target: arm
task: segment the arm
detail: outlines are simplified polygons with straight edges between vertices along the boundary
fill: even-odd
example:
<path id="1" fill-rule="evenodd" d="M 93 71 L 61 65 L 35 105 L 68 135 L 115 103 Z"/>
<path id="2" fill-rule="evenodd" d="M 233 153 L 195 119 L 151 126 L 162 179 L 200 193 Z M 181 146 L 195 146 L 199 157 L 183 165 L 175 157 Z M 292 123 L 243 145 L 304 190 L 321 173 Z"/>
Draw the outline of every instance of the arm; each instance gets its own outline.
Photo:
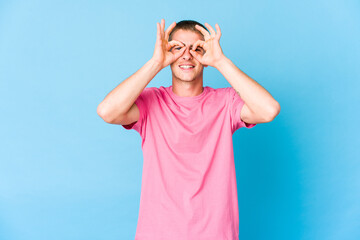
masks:
<path id="1" fill-rule="evenodd" d="M 245 103 L 242 109 L 241 114 L 241 118 L 244 122 L 251 123 L 262 123 L 271 121 L 279 114 L 280 110 L 280 106 L 278 102 L 273 98 L 269 92 L 254 80 L 248 76 L 233 64 L 232 61 L 224 56 L 216 65 L 216 67 L 228 81 L 235 90 L 244 101 Z"/>
<path id="2" fill-rule="evenodd" d="M 97 110 L 98 115 L 105 121 L 109 123 L 118 124 L 130 124 L 130 123 L 138 120 L 139 116 L 139 111 L 136 105 L 133 108 L 134 103 L 143 90 L 148 84 L 155 76 L 160 70 L 158 64 L 152 60 L 150 60 L 135 73 L 131 76 L 122 82 L 108 94 L 102 102 L 98 105 Z M 130 109 L 131 109 L 132 116 L 126 116 Z"/>
<path id="3" fill-rule="evenodd" d="M 108 123 L 119 124 L 129 124 L 138 120 L 139 116 L 139 111 L 135 103 L 136 100 L 148 84 L 156 75 L 162 69 L 167 66 L 180 57 L 182 53 L 185 49 L 174 54 L 169 51 L 171 47 L 178 45 L 182 46 L 183 44 L 176 41 L 168 41 L 169 34 L 176 24 L 174 21 L 164 33 L 165 22 L 162 18 L 161 24 L 157 23 L 157 37 L 153 56 L 147 63 L 131 76 L 122 82 L 106 96 L 104 100 L 98 105 L 97 110 L 98 115 Z"/>
<path id="4" fill-rule="evenodd" d="M 198 40 L 193 47 L 194 50 L 199 46 L 204 48 L 205 54 L 202 56 L 195 51 L 191 50 L 192 55 L 200 62 L 204 65 L 209 65 L 214 67 L 219 70 L 221 74 L 225 77 L 230 84 L 244 101 L 244 105 L 241 112 L 241 118 L 244 122 L 251 123 L 262 123 L 271 121 L 280 113 L 280 105 L 271 95 L 268 91 L 255 81 L 248 76 L 233 64 L 231 60 L 224 56 L 219 43 L 221 35 L 220 27 L 216 24 L 217 34 L 209 24 L 205 23 L 205 25 L 210 31 L 210 33 L 200 26 L 195 27 L 205 36 L 205 41 Z"/>

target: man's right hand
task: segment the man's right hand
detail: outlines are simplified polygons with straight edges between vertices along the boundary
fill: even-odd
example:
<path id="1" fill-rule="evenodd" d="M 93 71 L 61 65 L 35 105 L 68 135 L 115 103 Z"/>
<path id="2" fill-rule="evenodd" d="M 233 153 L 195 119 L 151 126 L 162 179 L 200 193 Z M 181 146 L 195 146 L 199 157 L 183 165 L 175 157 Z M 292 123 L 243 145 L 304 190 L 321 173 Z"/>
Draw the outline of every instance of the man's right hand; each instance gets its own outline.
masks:
<path id="1" fill-rule="evenodd" d="M 173 40 L 169 42 L 168 39 L 169 39 L 169 35 L 172 30 L 176 25 L 176 22 L 173 22 L 164 33 L 165 23 L 165 19 L 161 19 L 161 24 L 157 23 L 157 36 L 154 53 L 152 59 L 155 62 L 160 65 L 162 69 L 169 65 L 175 61 L 182 55 L 185 50 L 184 46 L 181 42 Z M 172 47 L 176 46 L 183 48 L 175 53 L 173 53 L 170 51 Z"/>

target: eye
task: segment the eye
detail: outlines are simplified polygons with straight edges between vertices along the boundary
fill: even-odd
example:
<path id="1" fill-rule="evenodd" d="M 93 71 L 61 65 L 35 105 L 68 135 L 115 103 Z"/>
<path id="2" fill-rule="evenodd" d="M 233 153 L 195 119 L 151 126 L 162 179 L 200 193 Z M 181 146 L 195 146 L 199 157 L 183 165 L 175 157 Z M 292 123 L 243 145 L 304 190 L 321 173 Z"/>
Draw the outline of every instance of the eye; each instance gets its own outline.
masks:
<path id="1" fill-rule="evenodd" d="M 176 46 L 178 47 L 174 47 L 175 50 L 179 50 L 183 47 Z"/>
<path id="2" fill-rule="evenodd" d="M 203 53 L 204 52 L 203 48 L 200 47 L 196 48 L 195 52 L 196 51 L 200 53 Z"/>

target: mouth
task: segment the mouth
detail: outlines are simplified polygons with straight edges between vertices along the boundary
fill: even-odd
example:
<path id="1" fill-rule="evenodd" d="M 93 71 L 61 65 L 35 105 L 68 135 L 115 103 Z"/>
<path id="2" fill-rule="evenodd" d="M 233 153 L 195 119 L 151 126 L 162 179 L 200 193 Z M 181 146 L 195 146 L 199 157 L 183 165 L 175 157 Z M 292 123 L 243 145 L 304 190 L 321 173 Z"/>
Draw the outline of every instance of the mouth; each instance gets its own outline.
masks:
<path id="1" fill-rule="evenodd" d="M 181 64 L 183 65 L 179 65 L 179 68 L 185 71 L 193 70 L 192 69 L 196 66 L 189 64 Z"/>

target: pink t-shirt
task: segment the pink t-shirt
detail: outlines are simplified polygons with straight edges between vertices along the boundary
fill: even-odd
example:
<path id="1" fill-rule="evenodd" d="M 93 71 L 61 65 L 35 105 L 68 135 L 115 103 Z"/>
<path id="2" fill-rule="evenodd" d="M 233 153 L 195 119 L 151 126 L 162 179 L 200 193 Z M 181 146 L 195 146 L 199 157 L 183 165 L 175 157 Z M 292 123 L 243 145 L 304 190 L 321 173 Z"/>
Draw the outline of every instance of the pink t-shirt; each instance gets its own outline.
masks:
<path id="1" fill-rule="evenodd" d="M 237 240 L 239 233 L 239 220 L 237 190 L 232 138 L 233 132 L 242 127 L 252 128 L 257 124 L 248 124 L 242 121 L 240 115 L 244 102 L 232 87 L 214 89 L 205 85 L 202 94 L 192 97 L 181 97 L 172 92 L 172 86 L 161 88 L 151 87 L 145 88 L 135 102 L 139 109 L 140 115 L 138 122 L 122 126 L 127 129 L 135 129 L 142 137 L 143 167 L 139 214 L 135 240 Z"/>

